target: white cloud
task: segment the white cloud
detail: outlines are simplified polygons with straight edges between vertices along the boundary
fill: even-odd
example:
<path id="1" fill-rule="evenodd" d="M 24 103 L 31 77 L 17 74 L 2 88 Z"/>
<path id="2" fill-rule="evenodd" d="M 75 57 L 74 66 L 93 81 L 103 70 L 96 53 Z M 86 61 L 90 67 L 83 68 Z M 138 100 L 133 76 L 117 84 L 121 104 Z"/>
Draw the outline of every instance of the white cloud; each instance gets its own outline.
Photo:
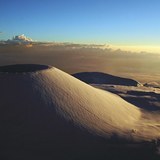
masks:
<path id="1" fill-rule="evenodd" d="M 13 38 L 8 40 L 7 42 L 9 43 L 16 44 L 29 44 L 34 41 L 32 39 L 27 37 L 23 34 L 22 35 L 18 35 L 13 37 Z"/>

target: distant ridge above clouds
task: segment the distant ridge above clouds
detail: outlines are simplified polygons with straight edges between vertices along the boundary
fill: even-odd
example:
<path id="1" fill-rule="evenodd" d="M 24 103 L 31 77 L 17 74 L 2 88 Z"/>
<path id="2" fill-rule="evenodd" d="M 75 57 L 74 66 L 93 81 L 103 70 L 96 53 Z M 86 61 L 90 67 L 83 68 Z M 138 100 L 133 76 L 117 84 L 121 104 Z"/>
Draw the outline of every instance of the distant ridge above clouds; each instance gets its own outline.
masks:
<path id="1" fill-rule="evenodd" d="M 138 86 L 143 85 L 138 82 L 134 80 L 128 78 L 124 78 L 115 76 L 109 74 L 98 72 L 82 72 L 78 73 L 72 75 L 77 78 L 86 83 L 99 84 L 110 84 L 117 85 L 132 86 Z"/>

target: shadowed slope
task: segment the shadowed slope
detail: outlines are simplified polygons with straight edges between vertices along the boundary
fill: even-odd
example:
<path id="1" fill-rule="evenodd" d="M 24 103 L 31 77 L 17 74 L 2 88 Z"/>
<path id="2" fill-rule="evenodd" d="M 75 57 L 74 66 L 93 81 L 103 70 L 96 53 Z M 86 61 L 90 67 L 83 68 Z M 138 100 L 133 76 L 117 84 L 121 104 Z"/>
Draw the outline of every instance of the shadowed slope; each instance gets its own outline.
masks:
<path id="1" fill-rule="evenodd" d="M 117 85 L 132 86 L 136 86 L 140 85 L 140 83 L 134 80 L 126 78 L 119 77 L 104 73 L 98 72 L 80 72 L 82 73 L 77 73 L 73 74 L 73 76 L 87 83 L 100 84 L 112 84 Z"/>

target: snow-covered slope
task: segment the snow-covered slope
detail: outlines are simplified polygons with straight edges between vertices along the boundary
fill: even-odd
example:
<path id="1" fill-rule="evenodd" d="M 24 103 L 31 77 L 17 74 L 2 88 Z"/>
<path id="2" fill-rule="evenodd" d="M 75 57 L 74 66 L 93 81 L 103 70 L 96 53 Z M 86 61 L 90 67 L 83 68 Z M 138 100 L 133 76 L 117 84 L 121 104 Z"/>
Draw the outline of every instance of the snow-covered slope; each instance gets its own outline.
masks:
<path id="1" fill-rule="evenodd" d="M 146 114 L 135 106 L 127 102 L 118 96 L 109 92 L 97 89 L 73 77 L 54 67 L 47 67 L 39 65 L 17 65 L 0 69 L 0 104 L 1 106 L 0 111 L 1 115 L 0 119 L 4 126 L 8 126 L 3 128 L 4 134 L 6 129 L 8 133 L 24 134 L 25 131 L 30 134 L 39 130 L 44 133 L 47 127 L 47 132 L 51 132 L 53 136 L 60 139 L 62 138 L 70 141 L 71 142 L 74 135 L 74 128 L 78 129 L 78 134 L 85 132 L 87 132 L 92 135 L 106 138 L 110 138 L 114 135 L 128 139 L 135 140 L 140 140 L 157 138 L 159 135 L 159 128 L 154 128 L 152 121 L 148 121 L 147 117 L 154 117 L 149 114 Z M 25 67 L 25 72 L 22 71 Z"/>

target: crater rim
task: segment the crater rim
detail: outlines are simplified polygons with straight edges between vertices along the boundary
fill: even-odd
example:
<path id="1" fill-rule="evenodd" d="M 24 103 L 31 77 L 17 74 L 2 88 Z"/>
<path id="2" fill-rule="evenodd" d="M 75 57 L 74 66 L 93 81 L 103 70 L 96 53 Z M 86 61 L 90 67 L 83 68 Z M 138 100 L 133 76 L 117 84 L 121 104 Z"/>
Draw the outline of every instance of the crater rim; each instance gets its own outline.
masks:
<path id="1" fill-rule="evenodd" d="M 52 68 L 52 66 L 39 64 L 11 64 L 13 65 L 8 65 L 0 66 L 0 73 L 5 74 L 5 73 L 9 74 L 10 73 L 14 74 L 15 72 L 15 74 L 18 73 L 18 74 L 23 73 L 33 73 L 40 72 L 44 70 L 46 70 Z"/>

